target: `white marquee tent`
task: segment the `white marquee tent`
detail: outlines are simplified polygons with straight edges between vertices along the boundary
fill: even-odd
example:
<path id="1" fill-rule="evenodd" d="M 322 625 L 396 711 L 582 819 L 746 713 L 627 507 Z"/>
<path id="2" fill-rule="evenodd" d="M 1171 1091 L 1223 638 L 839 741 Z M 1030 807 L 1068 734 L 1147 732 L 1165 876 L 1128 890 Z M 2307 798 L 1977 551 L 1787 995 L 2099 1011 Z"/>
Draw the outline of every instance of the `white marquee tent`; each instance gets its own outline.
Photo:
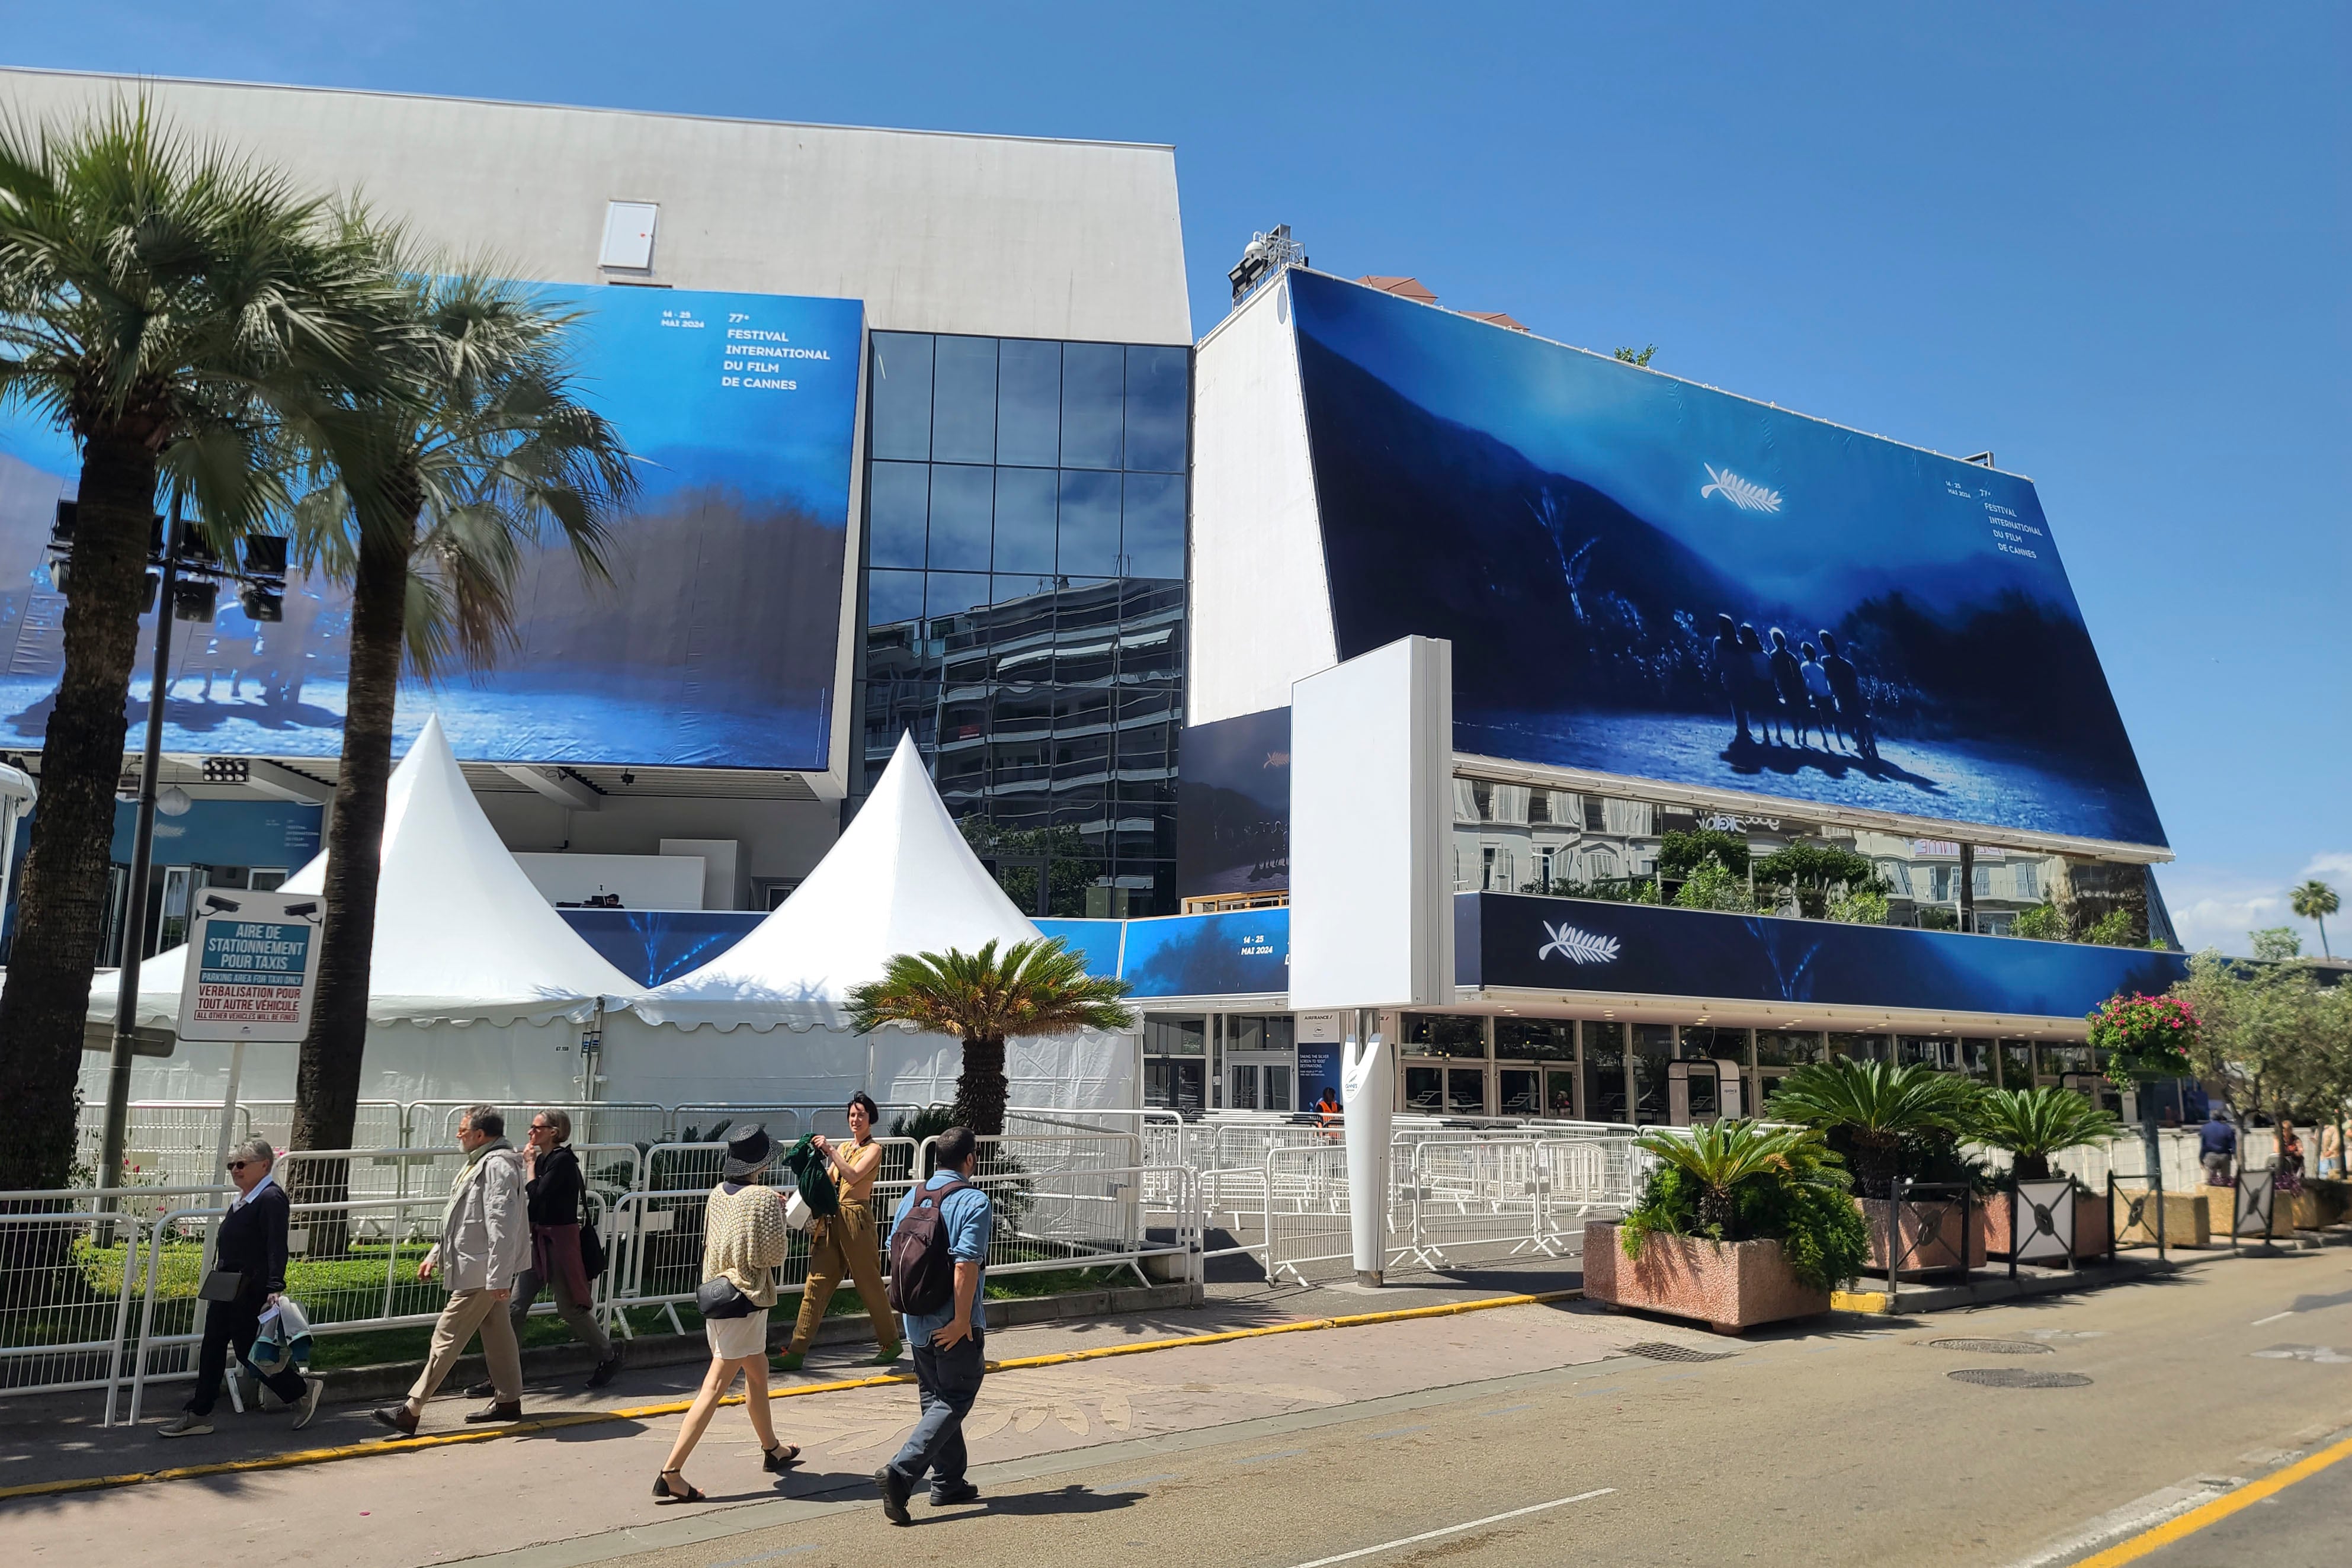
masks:
<path id="1" fill-rule="evenodd" d="M 572 930 L 524 874 L 480 809 L 436 717 L 429 719 L 390 781 L 383 845 L 362 1098 L 571 1102 L 581 1098 L 579 1042 L 609 998 L 625 1002 L 638 988 Z M 215 1099 L 225 1085 L 229 1047 L 190 1042 L 169 1059 L 137 1061 L 132 1092 L 139 1099 Z M 176 1022 L 188 949 L 184 945 L 142 964 L 137 1013 L 140 1024 L 170 1026 Z M 250 1101 L 290 1098 L 298 1046 L 288 1044 L 248 1048 L 242 1094 Z M 119 980 L 110 970 L 94 983 L 89 1017 L 110 1022 L 115 1018 Z M 289 878 L 287 891 L 312 894 L 323 890 L 327 857 L 322 853 Z"/>
<path id="2" fill-rule="evenodd" d="M 910 737 L 905 737 L 860 812 L 814 871 L 767 919 L 711 964 L 646 993 L 614 998 L 604 1038 L 610 1098 L 656 1101 L 830 1102 L 863 1086 L 887 1103 L 947 1102 L 961 1064 L 959 1041 L 890 1028 L 865 1037 L 848 1031 L 846 998 L 851 987 L 880 977 L 892 956 L 1038 939 L 1040 933 L 1013 905 L 968 845 L 937 794 Z M 1011 1042 L 1007 1065 L 1015 1104 L 1109 1107 L 1140 1103 L 1136 1037 L 1090 1033 Z"/>

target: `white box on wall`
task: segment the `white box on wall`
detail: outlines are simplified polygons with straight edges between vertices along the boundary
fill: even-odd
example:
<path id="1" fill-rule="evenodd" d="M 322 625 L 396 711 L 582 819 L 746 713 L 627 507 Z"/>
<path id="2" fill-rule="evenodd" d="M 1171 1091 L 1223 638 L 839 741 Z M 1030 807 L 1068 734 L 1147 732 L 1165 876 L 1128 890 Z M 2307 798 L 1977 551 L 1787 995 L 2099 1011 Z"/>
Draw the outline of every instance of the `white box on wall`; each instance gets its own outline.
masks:
<path id="1" fill-rule="evenodd" d="M 594 896 L 618 895 L 623 908 L 688 910 L 700 909 L 706 876 L 704 862 L 696 856 L 599 854 L 567 852 L 519 852 L 513 858 L 551 904 L 583 904 Z"/>
<path id="2" fill-rule="evenodd" d="M 661 838 L 657 846 L 662 856 L 701 857 L 705 867 L 701 908 L 710 910 L 735 910 L 746 907 L 740 866 L 740 840 Z"/>
<path id="3" fill-rule="evenodd" d="M 1295 1009 L 1446 1005 L 1454 999 L 1451 648 L 1444 641 L 1411 636 L 1296 683 L 1292 687 L 1289 1001 Z"/>

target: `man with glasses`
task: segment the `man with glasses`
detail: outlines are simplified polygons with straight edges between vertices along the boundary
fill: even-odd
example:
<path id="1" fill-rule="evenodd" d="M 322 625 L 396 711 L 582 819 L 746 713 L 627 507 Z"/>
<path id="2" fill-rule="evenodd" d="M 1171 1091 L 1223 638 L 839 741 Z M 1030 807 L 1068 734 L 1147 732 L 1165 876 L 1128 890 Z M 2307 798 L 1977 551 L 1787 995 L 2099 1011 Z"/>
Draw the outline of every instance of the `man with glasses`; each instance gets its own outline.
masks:
<path id="1" fill-rule="evenodd" d="M 261 1315 L 286 1290 L 290 1207 L 289 1197 L 273 1177 L 275 1152 L 268 1141 L 257 1139 L 238 1146 L 227 1161 L 226 1170 L 238 1193 L 216 1228 L 214 1262 L 200 1289 L 205 1306 L 197 1378 L 185 1411 L 158 1429 L 161 1437 L 173 1438 L 212 1434 L 209 1417 L 222 1390 L 230 1349 L 247 1359 L 258 1332 Z M 263 1385 L 296 1412 L 293 1429 L 306 1428 L 315 1417 L 324 1382 L 288 1367 L 273 1374 L 257 1374 Z"/>
<path id="2" fill-rule="evenodd" d="M 582 1343 L 595 1352 L 598 1360 L 586 1383 L 591 1390 L 605 1386 L 621 1368 L 622 1355 L 593 1315 L 593 1283 L 583 1249 L 586 1185 L 576 1153 L 568 1145 L 572 1124 L 567 1112 L 551 1107 L 533 1115 L 523 1154 L 526 1197 L 531 1239 L 531 1263 L 515 1281 L 509 1305 L 512 1322 L 519 1340 L 527 1316 L 543 1288 L 551 1291 L 559 1315 Z M 467 1389 L 472 1397 L 491 1397 L 497 1390 L 487 1379 Z"/>

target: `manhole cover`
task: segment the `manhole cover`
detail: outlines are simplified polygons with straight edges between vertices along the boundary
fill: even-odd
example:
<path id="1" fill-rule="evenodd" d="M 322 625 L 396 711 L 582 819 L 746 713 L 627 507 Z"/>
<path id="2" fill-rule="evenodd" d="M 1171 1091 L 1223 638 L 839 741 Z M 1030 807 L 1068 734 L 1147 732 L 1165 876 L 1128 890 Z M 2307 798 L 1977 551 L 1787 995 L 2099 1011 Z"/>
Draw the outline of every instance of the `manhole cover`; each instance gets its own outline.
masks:
<path id="1" fill-rule="evenodd" d="M 1652 1342 L 1633 1344 L 1623 1347 L 1626 1354 L 1663 1362 L 1687 1363 L 1702 1363 L 1731 1358 L 1737 1352 L 1708 1352 L 1687 1346 L 1660 1342 Z"/>
<path id="2" fill-rule="evenodd" d="M 1970 1354 L 2009 1354 L 2014 1355 L 2054 1354 L 2047 1344 L 1999 1339 L 1960 1338 L 1946 1338 L 1927 1342 L 1929 1347 Z"/>
<path id="3" fill-rule="evenodd" d="M 2088 1376 L 2072 1373 L 2035 1371 L 2016 1367 L 1959 1369 L 1947 1374 L 1952 1379 L 1984 1386 L 2009 1388 L 2050 1388 L 2086 1386 L 2093 1382 Z"/>

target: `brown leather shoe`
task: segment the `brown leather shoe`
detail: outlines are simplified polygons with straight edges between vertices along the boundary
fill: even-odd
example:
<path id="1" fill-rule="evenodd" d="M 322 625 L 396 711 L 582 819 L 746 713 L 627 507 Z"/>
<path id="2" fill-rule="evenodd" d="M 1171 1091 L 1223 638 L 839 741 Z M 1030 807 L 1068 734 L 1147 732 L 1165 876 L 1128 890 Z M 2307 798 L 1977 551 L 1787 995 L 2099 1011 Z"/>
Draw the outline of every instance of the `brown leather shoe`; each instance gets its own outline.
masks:
<path id="1" fill-rule="evenodd" d="M 371 1413 L 373 1419 L 383 1426 L 392 1428 L 398 1437 L 410 1437 L 415 1434 L 418 1423 L 416 1416 L 412 1414 L 404 1404 L 373 1409 Z"/>

